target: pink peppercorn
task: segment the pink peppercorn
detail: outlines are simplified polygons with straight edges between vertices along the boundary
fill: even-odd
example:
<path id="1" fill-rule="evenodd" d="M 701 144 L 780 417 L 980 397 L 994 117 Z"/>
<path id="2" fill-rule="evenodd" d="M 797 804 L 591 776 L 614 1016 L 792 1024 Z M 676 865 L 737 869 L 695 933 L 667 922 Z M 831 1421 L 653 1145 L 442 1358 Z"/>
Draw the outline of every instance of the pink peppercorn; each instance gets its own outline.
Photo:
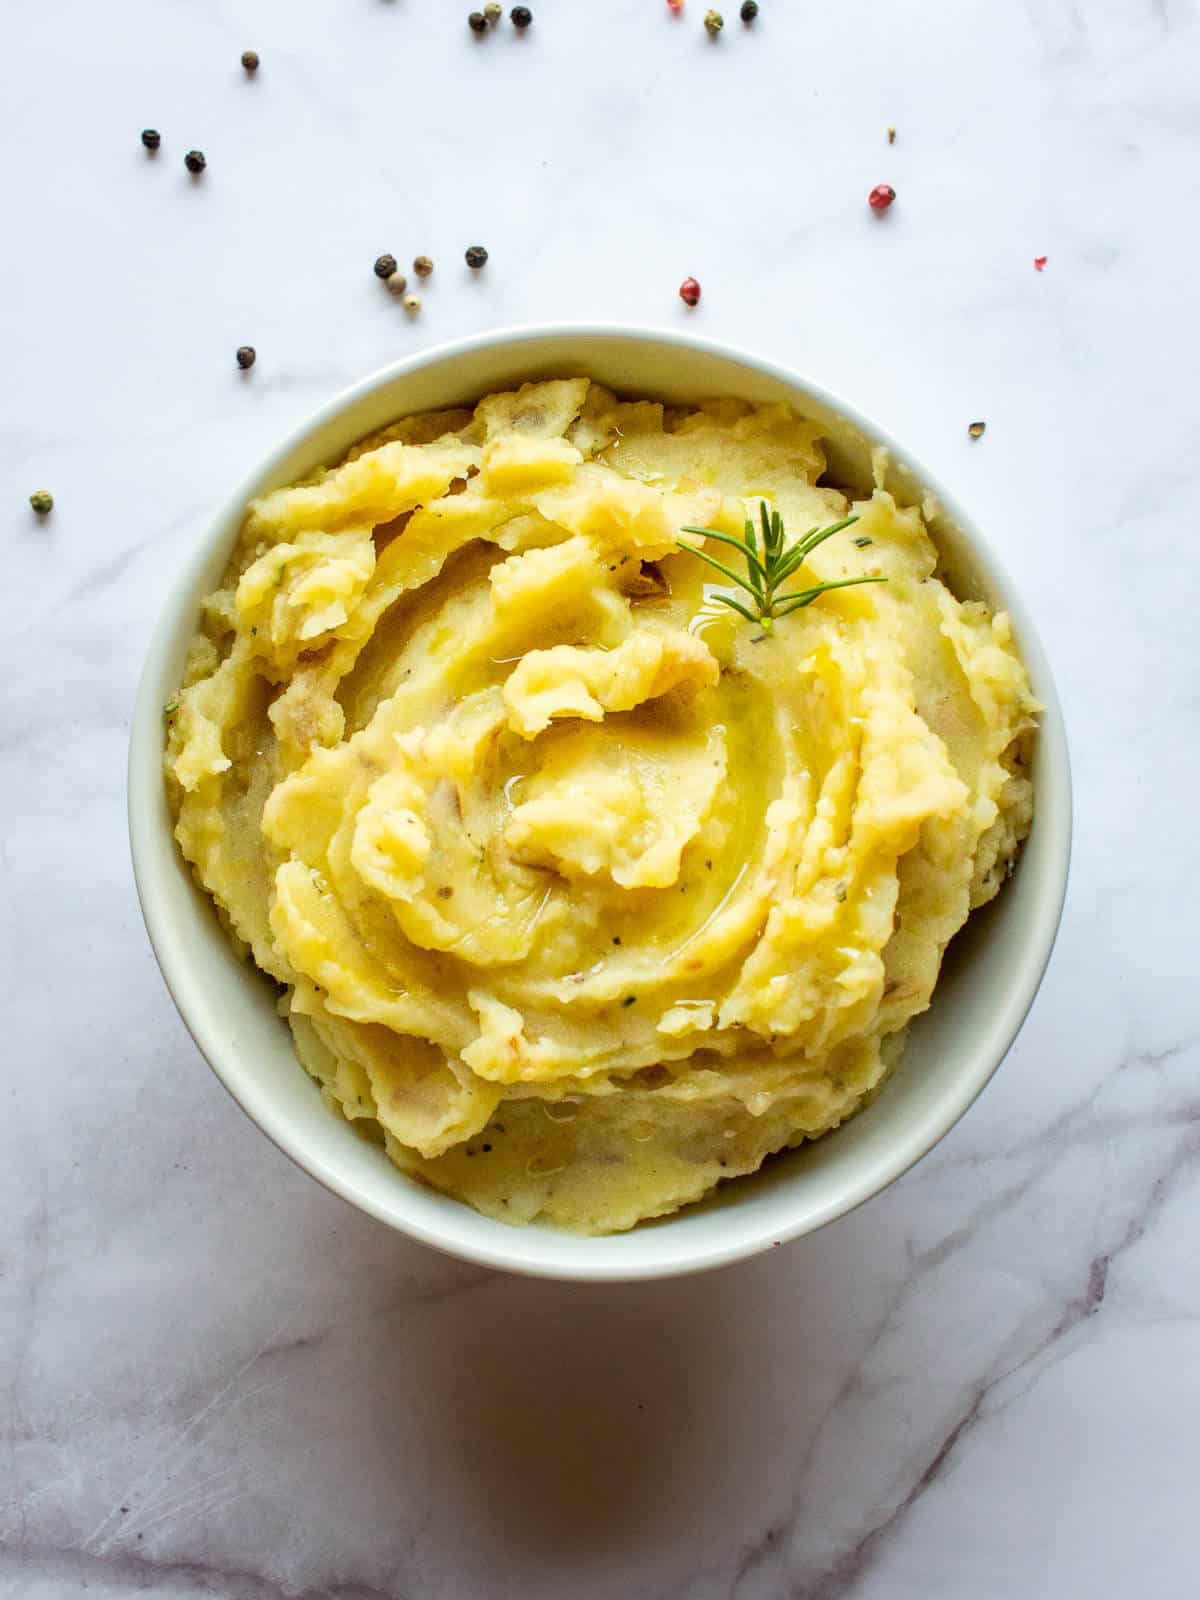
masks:
<path id="1" fill-rule="evenodd" d="M 868 202 L 871 208 L 881 212 L 887 210 L 892 204 L 896 197 L 895 191 L 889 184 L 879 184 L 872 189 L 868 197 Z"/>
<path id="2" fill-rule="evenodd" d="M 680 298 L 689 306 L 694 306 L 698 303 L 701 296 L 701 287 L 698 281 L 692 277 L 688 277 L 681 284 L 679 290 Z"/>

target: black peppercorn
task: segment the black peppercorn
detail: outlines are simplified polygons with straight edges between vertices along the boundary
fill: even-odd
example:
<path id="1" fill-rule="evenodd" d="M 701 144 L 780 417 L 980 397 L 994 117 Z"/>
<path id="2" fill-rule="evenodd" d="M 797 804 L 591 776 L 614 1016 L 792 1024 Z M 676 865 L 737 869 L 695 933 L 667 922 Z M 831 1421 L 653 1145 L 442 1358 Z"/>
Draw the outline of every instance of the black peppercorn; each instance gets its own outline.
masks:
<path id="1" fill-rule="evenodd" d="M 247 345 L 238 348 L 236 352 L 236 359 L 238 367 L 243 370 L 247 370 L 253 366 L 256 360 L 256 350 L 252 347 Z"/>
<path id="2" fill-rule="evenodd" d="M 397 262 L 394 256 L 390 254 L 382 254 L 375 260 L 373 269 L 376 276 L 383 280 L 390 278 L 397 271 Z"/>
<path id="3" fill-rule="evenodd" d="M 469 14 L 467 19 L 468 25 L 473 32 L 480 34 L 486 31 L 488 25 L 487 20 L 481 11 L 474 11 Z"/>
<path id="4" fill-rule="evenodd" d="M 204 172 L 206 165 L 206 158 L 200 150 L 189 150 L 184 157 L 186 170 L 193 175 L 198 175 Z"/>
<path id="5" fill-rule="evenodd" d="M 260 59 L 256 51 L 248 50 L 241 55 L 241 64 L 247 73 L 252 74 L 256 72 L 260 64 Z"/>
<path id="6" fill-rule="evenodd" d="M 758 0 L 744 0 L 739 13 L 741 20 L 745 23 L 750 23 L 757 17 L 759 10 Z"/>
<path id="7" fill-rule="evenodd" d="M 510 20 L 517 29 L 525 29 L 531 24 L 533 19 L 531 10 L 525 6 L 515 6 L 510 13 Z"/>
<path id="8" fill-rule="evenodd" d="M 488 259 L 488 252 L 482 245 L 471 245 L 465 252 L 466 263 L 470 268 L 478 270 L 484 266 Z"/>
<path id="9" fill-rule="evenodd" d="M 161 136 L 157 129 L 148 128 L 141 131 L 141 142 L 147 151 L 153 152 L 159 149 L 161 142 Z"/>

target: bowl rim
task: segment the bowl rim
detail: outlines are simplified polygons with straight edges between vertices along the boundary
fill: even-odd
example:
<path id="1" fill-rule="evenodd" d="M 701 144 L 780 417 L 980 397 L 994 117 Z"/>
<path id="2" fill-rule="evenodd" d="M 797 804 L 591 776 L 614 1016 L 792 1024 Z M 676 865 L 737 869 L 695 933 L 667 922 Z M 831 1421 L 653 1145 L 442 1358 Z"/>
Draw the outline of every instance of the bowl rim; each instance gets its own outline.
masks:
<path id="1" fill-rule="evenodd" d="M 640 1281 L 686 1275 L 719 1267 L 807 1234 L 857 1209 L 909 1171 L 954 1127 L 990 1082 L 1017 1036 L 1040 986 L 1060 927 L 1070 865 L 1073 809 L 1069 754 L 1059 698 L 1045 650 L 1018 591 L 975 521 L 914 454 L 839 394 L 787 367 L 729 343 L 651 325 L 567 322 L 516 324 L 441 343 L 387 364 L 341 390 L 292 428 L 242 479 L 213 513 L 167 594 L 151 636 L 134 701 L 127 768 L 128 825 L 135 885 L 149 940 L 168 991 L 192 1039 L 225 1089 L 282 1154 L 341 1199 L 427 1246 L 483 1267 L 531 1277 L 581 1281 Z M 835 413 L 905 466 L 922 488 L 933 494 L 1002 596 L 1043 707 L 1039 724 L 1039 761 L 1050 775 L 1051 805 L 1039 794 L 1037 827 L 1051 835 L 1048 863 L 1019 976 L 995 1011 L 988 1044 L 919 1126 L 889 1149 L 889 1157 L 847 1183 L 839 1199 L 786 1224 L 751 1218 L 728 1228 L 728 1240 L 689 1249 L 663 1249 L 657 1261 L 589 1261 L 578 1251 L 587 1241 L 559 1230 L 510 1228 L 512 1249 L 457 1236 L 404 1213 L 402 1184 L 397 1184 L 395 1206 L 380 1204 L 331 1164 L 290 1137 L 288 1119 L 255 1094 L 231 1053 L 215 1036 L 201 1001 L 187 981 L 186 937 L 176 925 L 152 854 L 162 790 L 162 704 L 168 664 L 177 651 L 181 628 L 193 625 L 202 581 L 218 545 L 240 520 L 246 505 L 287 459 L 321 429 L 402 378 L 488 349 L 527 345 L 532 366 L 536 344 L 574 340 L 652 343 L 742 365 Z M 531 1233 L 561 1241 L 559 1253 L 523 1258 L 521 1241 Z M 671 1230 L 668 1218 L 655 1231 L 665 1242 Z"/>

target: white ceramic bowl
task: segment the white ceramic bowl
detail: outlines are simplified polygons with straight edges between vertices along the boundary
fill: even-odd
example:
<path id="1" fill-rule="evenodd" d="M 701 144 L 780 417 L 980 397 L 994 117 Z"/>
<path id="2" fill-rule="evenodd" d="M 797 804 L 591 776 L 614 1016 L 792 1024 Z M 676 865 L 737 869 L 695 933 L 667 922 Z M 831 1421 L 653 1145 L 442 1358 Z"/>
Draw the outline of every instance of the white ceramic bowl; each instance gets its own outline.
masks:
<path id="1" fill-rule="evenodd" d="M 527 328 L 465 340 L 398 362 L 338 396 L 290 436 L 242 483 L 215 517 L 171 594 L 150 648 L 131 727 L 129 819 L 135 875 L 147 928 L 167 985 L 195 1041 L 225 1086 L 265 1133 L 312 1176 L 362 1210 L 427 1244 L 490 1267 L 557 1278 L 620 1280 L 669 1276 L 720 1265 L 813 1230 L 873 1197 L 931 1149 L 966 1111 L 1003 1059 L 1033 999 L 1052 948 L 1065 891 L 1072 825 L 1068 757 L 1058 701 L 1042 647 L 1020 601 L 984 541 L 958 507 L 892 440 L 851 408 L 772 363 L 691 337 L 616 327 Z M 931 524 L 955 592 L 1010 611 L 1043 713 L 1033 775 L 1036 792 L 1035 823 L 1011 882 L 953 941 L 929 1012 L 914 1023 L 902 1064 L 874 1102 L 844 1127 L 675 1216 L 614 1237 L 580 1238 L 544 1228 L 511 1229 L 408 1179 L 326 1107 L 292 1050 L 289 1031 L 275 1011 L 273 986 L 236 956 L 175 846 L 162 775 L 163 705 L 176 688 L 202 596 L 218 584 L 249 499 L 337 459 L 360 437 L 410 412 L 459 404 L 530 379 L 584 373 L 621 392 L 681 401 L 724 395 L 788 403 L 829 430 L 832 482 L 869 485 L 871 447 L 889 447 L 892 487 L 908 499 L 931 490 L 941 509 Z"/>

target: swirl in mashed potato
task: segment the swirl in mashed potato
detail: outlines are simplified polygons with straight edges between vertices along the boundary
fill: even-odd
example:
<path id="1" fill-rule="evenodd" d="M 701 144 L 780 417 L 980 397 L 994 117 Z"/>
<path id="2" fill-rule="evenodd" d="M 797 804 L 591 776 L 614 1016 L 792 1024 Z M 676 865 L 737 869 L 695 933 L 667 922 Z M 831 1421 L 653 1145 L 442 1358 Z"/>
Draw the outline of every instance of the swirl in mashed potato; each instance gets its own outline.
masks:
<path id="1" fill-rule="evenodd" d="M 738 532 L 764 498 L 794 535 L 846 513 L 847 497 L 819 482 L 826 467 L 818 428 L 780 407 L 720 401 L 685 410 L 625 401 L 580 378 L 530 385 L 463 410 L 409 418 L 357 447 L 343 464 L 252 503 L 222 587 L 208 598 L 169 732 L 166 766 L 181 848 L 233 934 L 280 986 L 298 1054 L 332 1107 L 382 1143 L 399 1167 L 497 1219 L 603 1233 L 674 1210 L 786 1147 L 827 1132 L 859 1108 L 898 1057 L 908 1019 L 928 1006 L 945 946 L 971 910 L 994 895 L 1030 823 L 1031 787 L 1023 772 L 1036 707 L 1005 616 L 957 599 L 935 575 L 938 558 L 919 513 L 880 489 L 853 504 L 859 524 L 814 551 L 798 580 L 884 574 L 888 583 L 829 592 L 766 635 L 712 599 L 711 570 L 676 543 L 685 524 Z"/>

